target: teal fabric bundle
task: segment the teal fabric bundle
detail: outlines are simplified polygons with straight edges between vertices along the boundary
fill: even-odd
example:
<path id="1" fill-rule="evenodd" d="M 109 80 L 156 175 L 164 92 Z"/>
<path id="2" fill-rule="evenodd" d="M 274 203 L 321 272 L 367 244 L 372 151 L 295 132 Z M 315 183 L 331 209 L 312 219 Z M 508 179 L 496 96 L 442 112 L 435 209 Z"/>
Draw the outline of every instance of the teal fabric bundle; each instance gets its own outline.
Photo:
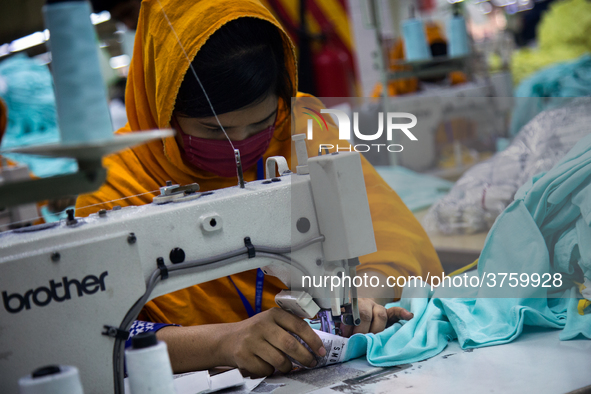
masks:
<path id="1" fill-rule="evenodd" d="M 60 137 L 56 116 L 56 108 L 52 77 L 47 67 L 24 55 L 17 55 L 0 62 L 0 77 L 4 82 L 0 96 L 6 102 L 8 109 L 8 125 L 1 144 L 1 149 L 58 142 Z M 48 158 L 18 154 L 4 154 L 10 159 L 28 166 L 32 173 L 40 177 L 44 177 L 77 171 L 77 163 L 74 159 Z"/>
<path id="2" fill-rule="evenodd" d="M 452 325 L 445 316 L 445 312 L 429 299 L 429 287 L 413 288 L 407 287 L 403 298 L 400 303 L 387 305 L 387 307 L 400 306 L 412 312 L 415 316 L 410 321 L 397 323 L 380 333 L 376 334 L 355 334 L 349 340 L 345 360 L 356 358 L 366 354 L 370 364 L 377 366 L 392 366 L 420 361 L 437 355 L 446 347 L 448 342 L 456 338 L 456 334 Z"/>
<path id="3" fill-rule="evenodd" d="M 391 366 L 422 360 L 440 353 L 450 340 L 458 339 L 463 349 L 503 344 L 514 340 L 529 326 L 563 329 L 559 339 L 564 340 L 585 337 L 591 339 L 591 311 L 581 315 L 577 313 L 578 290 L 575 284 L 591 278 L 591 134 L 581 140 L 561 161 L 548 172 L 535 176 L 518 191 L 514 201 L 496 221 L 488 236 L 479 261 L 478 271 L 471 274 L 482 280 L 496 275 L 497 285 L 492 287 L 439 287 L 431 295 L 429 287 L 405 287 L 400 305 L 414 313 L 414 318 L 407 322 L 398 323 L 378 334 L 356 335 L 350 338 L 346 357 L 354 358 L 365 354 L 372 365 Z M 510 287 L 507 280 L 501 288 L 498 284 L 501 273 L 527 274 L 550 275 L 552 287 L 548 288 L 523 281 L 516 287 Z M 553 282 L 557 274 L 561 275 L 560 281 Z"/>
<path id="4" fill-rule="evenodd" d="M 515 90 L 516 104 L 512 117 L 509 133 L 512 137 L 517 134 L 521 128 L 538 114 L 544 110 L 558 107 L 567 103 L 567 98 L 586 96 L 591 96 L 591 55 L 585 55 L 573 61 L 559 64 L 539 71 L 522 82 Z"/>

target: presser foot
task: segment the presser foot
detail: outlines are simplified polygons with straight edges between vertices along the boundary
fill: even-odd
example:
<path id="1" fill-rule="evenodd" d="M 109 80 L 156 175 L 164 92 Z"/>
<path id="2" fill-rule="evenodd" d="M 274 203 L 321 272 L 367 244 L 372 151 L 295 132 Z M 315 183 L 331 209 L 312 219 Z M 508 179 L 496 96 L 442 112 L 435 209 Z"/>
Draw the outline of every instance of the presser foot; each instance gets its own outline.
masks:
<path id="1" fill-rule="evenodd" d="M 359 325 L 355 323 L 354 316 L 352 312 L 351 304 L 347 304 L 342 307 L 346 310 L 339 316 L 333 316 L 331 309 L 323 310 L 319 311 L 317 315 L 321 326 L 321 331 L 335 335 L 342 336 L 342 332 L 340 328 L 336 323 L 340 323 L 348 325 Z"/>

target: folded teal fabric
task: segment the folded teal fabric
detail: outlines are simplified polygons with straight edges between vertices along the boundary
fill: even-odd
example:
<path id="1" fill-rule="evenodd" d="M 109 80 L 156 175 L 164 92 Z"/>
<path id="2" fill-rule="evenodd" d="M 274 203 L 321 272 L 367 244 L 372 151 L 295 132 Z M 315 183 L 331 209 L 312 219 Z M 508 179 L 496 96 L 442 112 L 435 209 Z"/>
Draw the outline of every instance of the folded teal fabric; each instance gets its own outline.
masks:
<path id="1" fill-rule="evenodd" d="M 349 340 L 345 358 L 346 360 L 359 357 L 366 354 L 370 364 L 378 366 L 392 366 L 419 361 L 435 356 L 445 348 L 448 342 L 456 338 L 454 328 L 446 318 L 442 309 L 428 299 L 429 286 L 424 288 L 405 288 L 406 296 L 400 301 L 400 306 L 412 312 L 415 316 L 411 320 L 397 323 L 380 333 L 376 334 L 355 334 Z M 412 297 L 408 294 L 413 291 Z"/>
<path id="2" fill-rule="evenodd" d="M 563 329 L 559 339 L 591 338 L 591 314 L 580 315 L 577 311 L 577 304 L 581 296 L 575 283 L 591 279 L 591 134 L 581 140 L 559 163 L 546 173 L 535 176 L 517 192 L 515 200 L 496 221 L 488 236 L 479 261 L 478 270 L 467 276 L 487 283 L 479 287 L 458 287 L 438 287 L 432 295 L 429 287 L 405 287 L 400 305 L 414 313 L 414 318 L 407 322 L 400 322 L 378 334 L 355 335 L 349 339 L 347 357 L 352 358 L 365 354 L 370 364 L 378 366 L 391 366 L 423 360 L 441 352 L 450 340 L 457 339 L 463 349 L 503 344 L 514 340 L 529 326 Z M 512 287 L 507 279 L 500 286 L 500 278 L 505 274 L 516 273 L 518 286 Z M 542 287 L 547 278 L 549 287 Z M 497 282 L 492 286 L 491 280 L 492 276 Z M 544 280 L 532 281 L 537 276 Z"/>

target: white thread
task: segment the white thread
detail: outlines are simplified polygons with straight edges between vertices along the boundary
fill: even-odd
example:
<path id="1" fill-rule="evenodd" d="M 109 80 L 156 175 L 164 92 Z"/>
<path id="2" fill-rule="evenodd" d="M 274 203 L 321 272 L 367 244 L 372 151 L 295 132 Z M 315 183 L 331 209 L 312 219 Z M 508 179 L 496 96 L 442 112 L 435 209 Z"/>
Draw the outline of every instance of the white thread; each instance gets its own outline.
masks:
<path id="1" fill-rule="evenodd" d="M 140 196 L 147 194 L 159 193 L 160 191 L 159 190 L 155 190 L 155 191 L 146 192 L 134 195 L 121 198 L 108 201 L 89 205 L 83 207 L 77 208 L 75 209 L 78 210 L 85 209 L 91 207 L 99 205 L 107 204 L 112 202 L 124 200 Z"/>
<path id="2" fill-rule="evenodd" d="M 208 95 L 205 90 L 189 58 L 187 53 L 171 23 L 165 11 L 164 10 L 160 0 L 157 0 L 161 8 L 161 10 L 175 37 L 183 53 L 189 64 L 191 70 L 202 90 L 206 98 L 211 109 L 218 124 L 228 140 L 230 144 L 233 151 L 235 150 L 233 145 L 223 126 L 222 126 L 210 100 Z"/>
<path id="3" fill-rule="evenodd" d="M 103 202 L 98 203 L 89 205 L 83 207 L 75 208 L 76 211 L 92 207 L 94 206 L 108 204 L 112 202 L 124 200 L 136 197 L 142 196 L 142 195 L 158 193 L 160 192 L 159 190 L 155 190 L 155 191 L 146 192 L 134 195 L 121 198 Z M 22 223 L 33 222 L 39 219 L 43 219 L 43 216 L 39 216 L 32 218 L 28 219 L 14 222 L 11 222 L 6 225 L 10 226 Z"/>

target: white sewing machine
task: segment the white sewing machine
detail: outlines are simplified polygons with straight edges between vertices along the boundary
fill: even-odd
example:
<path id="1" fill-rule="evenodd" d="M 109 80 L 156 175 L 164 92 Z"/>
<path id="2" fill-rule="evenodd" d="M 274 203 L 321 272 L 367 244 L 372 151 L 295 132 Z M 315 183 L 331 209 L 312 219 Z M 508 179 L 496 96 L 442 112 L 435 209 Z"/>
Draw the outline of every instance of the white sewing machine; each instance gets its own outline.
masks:
<path id="1" fill-rule="evenodd" d="M 267 180 L 250 182 L 243 188 L 235 187 L 202 193 L 194 192 L 196 187 L 166 186 L 150 205 L 102 211 L 87 218 L 73 218 L 54 224 L 36 226 L 0 234 L 0 287 L 3 303 L 0 313 L 0 380 L 7 394 L 16 392 L 18 378 L 45 364 L 64 364 L 78 366 L 86 393 L 107 393 L 122 382 L 113 380 L 114 370 L 121 379 L 122 345 L 130 326 L 145 302 L 160 295 L 232 274 L 260 267 L 268 274 L 278 277 L 291 290 L 280 293 L 276 299 L 279 305 L 301 317 L 313 317 L 321 308 L 338 319 L 342 307 L 347 307 L 354 320 L 359 318 L 354 298 L 351 306 L 348 287 L 302 287 L 302 276 L 354 275 L 358 257 L 376 251 L 375 243 L 359 155 L 355 153 L 330 154 L 307 159 L 298 145 L 298 172 L 290 173 L 283 157 L 268 161 Z M 275 178 L 275 161 L 282 175 Z"/>

